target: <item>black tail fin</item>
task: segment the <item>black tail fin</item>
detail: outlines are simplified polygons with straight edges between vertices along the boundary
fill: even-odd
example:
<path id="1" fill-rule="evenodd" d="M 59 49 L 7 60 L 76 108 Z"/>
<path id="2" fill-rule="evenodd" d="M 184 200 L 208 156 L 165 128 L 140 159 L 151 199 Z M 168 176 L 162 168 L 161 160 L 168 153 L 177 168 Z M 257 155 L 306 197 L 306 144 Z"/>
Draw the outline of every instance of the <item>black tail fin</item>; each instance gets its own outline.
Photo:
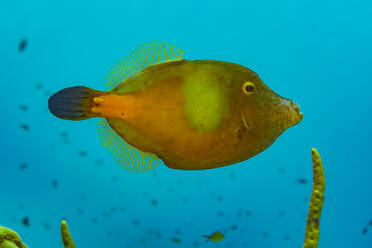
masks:
<path id="1" fill-rule="evenodd" d="M 98 95 L 96 91 L 87 87 L 81 86 L 72 87 L 63 89 L 59 91 L 50 97 L 48 101 L 48 105 L 50 112 L 54 115 L 59 118 L 70 120 L 83 120 L 89 118 L 94 117 L 90 110 L 93 101 L 93 97 Z"/>

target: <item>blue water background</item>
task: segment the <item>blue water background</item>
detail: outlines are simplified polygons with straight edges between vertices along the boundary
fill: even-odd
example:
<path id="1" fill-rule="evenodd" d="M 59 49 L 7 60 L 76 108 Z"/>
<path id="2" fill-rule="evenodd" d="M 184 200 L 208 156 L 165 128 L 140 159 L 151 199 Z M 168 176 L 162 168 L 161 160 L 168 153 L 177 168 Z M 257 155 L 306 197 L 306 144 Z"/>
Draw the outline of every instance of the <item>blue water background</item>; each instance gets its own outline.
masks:
<path id="1" fill-rule="evenodd" d="M 311 148 L 316 147 L 322 156 L 326 177 L 326 198 L 321 221 L 320 248 L 339 247 L 372 247 L 372 227 L 367 224 L 372 218 L 371 120 L 372 112 L 372 6 L 370 1 L 319 1 L 272 0 L 256 1 L 76 1 L 17 0 L 0 2 L 0 68 L 1 102 L 0 224 L 16 229 L 30 248 L 62 247 L 59 231 L 59 221 L 67 219 L 77 247 L 193 247 L 196 240 L 201 247 L 239 248 L 302 247 L 305 225 L 312 180 Z M 291 99 L 299 104 L 304 115 L 303 121 L 283 134 L 268 150 L 245 162 L 219 169 L 203 171 L 179 171 L 169 169 L 163 165 L 146 174 L 133 174 L 119 168 L 106 150 L 102 148 L 97 137 L 96 121 L 73 122 L 57 119 L 48 112 L 47 99 L 53 93 L 68 86 L 83 85 L 104 91 L 104 78 L 110 68 L 138 45 L 151 40 L 169 41 L 184 50 L 186 59 L 213 59 L 239 63 L 256 71 L 268 86 L 281 95 Z M 202 235 L 222 230 L 226 237 L 222 242 L 205 244 Z M 28 42 L 24 52 L 18 52 L 18 43 L 25 38 Z M 24 217 L 29 217 L 30 226 L 21 224 Z M 67 131 L 69 144 L 59 135 Z M 308 184 L 298 184 L 299 178 L 308 179 Z M 175 236 L 182 241 L 179 245 L 171 241 Z M 29 125 L 29 131 L 21 129 L 21 124 Z M 26 105 L 29 111 L 22 111 L 19 105 Z M 28 168 L 22 170 L 18 167 L 25 162 Z M 53 187 L 52 180 L 57 180 L 58 188 Z M 367 233 L 363 234 L 364 227 L 369 227 Z M 78 155 L 85 150 L 86 156 Z"/>

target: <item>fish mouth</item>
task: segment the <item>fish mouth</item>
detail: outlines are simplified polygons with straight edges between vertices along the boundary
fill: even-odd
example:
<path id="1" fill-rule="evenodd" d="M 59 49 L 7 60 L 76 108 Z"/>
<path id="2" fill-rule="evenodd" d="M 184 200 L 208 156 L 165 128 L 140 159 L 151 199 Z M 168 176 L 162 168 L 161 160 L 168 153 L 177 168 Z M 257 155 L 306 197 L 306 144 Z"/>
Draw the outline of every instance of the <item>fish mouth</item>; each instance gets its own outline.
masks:
<path id="1" fill-rule="evenodd" d="M 300 112 L 300 108 L 299 105 L 293 102 L 289 99 L 282 97 L 280 98 L 281 108 L 283 108 L 282 117 L 285 121 L 285 126 L 288 128 L 298 124 L 302 120 L 303 116 L 303 114 L 304 113 Z"/>
<path id="2" fill-rule="evenodd" d="M 302 120 L 303 114 L 303 113 L 299 111 L 300 109 L 299 105 L 295 103 L 293 103 L 294 107 L 293 108 L 301 118 Z"/>
<path id="3" fill-rule="evenodd" d="M 294 123 L 294 125 L 298 124 L 302 119 L 303 118 L 303 114 L 304 113 L 300 112 L 300 108 L 298 104 L 291 102 L 291 104 L 292 110 L 296 113 L 293 115 L 292 116 Z"/>

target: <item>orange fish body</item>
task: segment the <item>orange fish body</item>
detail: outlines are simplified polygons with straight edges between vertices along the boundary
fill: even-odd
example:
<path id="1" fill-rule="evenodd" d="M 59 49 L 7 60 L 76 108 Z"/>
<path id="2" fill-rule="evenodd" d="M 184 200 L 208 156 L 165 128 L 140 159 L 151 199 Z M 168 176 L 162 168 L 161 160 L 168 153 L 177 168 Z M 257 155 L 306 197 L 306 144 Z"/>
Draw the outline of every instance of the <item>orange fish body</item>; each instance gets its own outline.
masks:
<path id="1" fill-rule="evenodd" d="M 74 87 L 63 90 L 51 97 L 49 104 L 51 111 L 60 118 L 78 120 L 94 117 L 101 117 L 106 119 L 100 123 L 102 142 L 113 154 L 118 162 L 137 171 L 147 170 L 157 164 L 160 158 L 169 168 L 189 170 L 211 169 L 243 161 L 254 156 L 267 148 L 288 128 L 300 122 L 302 118 L 298 105 L 278 95 L 265 85 L 256 73 L 243 66 L 231 63 L 207 60 L 195 61 L 184 60 L 178 56 L 176 60 L 171 55 L 165 56 L 164 51 L 162 56 L 169 59 L 140 68 L 141 61 L 145 65 L 145 59 L 141 60 L 128 59 L 112 69 L 108 76 L 109 80 L 116 80 L 109 92 L 95 91 L 85 87 Z M 74 98 L 73 108 L 66 105 L 66 97 Z M 159 48 L 176 49 L 169 45 L 155 43 Z M 76 105 L 76 95 L 79 95 L 80 105 Z M 131 70 L 136 71 L 130 76 L 125 74 Z M 136 54 L 145 50 L 140 47 Z"/>

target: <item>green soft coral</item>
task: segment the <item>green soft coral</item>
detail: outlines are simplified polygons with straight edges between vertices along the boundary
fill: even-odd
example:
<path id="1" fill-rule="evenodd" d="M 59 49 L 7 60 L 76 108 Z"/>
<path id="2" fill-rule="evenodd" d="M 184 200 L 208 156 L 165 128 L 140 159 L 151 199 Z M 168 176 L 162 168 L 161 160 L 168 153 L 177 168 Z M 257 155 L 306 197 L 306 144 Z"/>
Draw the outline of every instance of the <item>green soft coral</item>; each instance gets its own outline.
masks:
<path id="1" fill-rule="evenodd" d="M 28 248 L 22 241 L 20 237 L 17 233 L 10 229 L 2 226 L 0 224 L 0 248 Z"/>

